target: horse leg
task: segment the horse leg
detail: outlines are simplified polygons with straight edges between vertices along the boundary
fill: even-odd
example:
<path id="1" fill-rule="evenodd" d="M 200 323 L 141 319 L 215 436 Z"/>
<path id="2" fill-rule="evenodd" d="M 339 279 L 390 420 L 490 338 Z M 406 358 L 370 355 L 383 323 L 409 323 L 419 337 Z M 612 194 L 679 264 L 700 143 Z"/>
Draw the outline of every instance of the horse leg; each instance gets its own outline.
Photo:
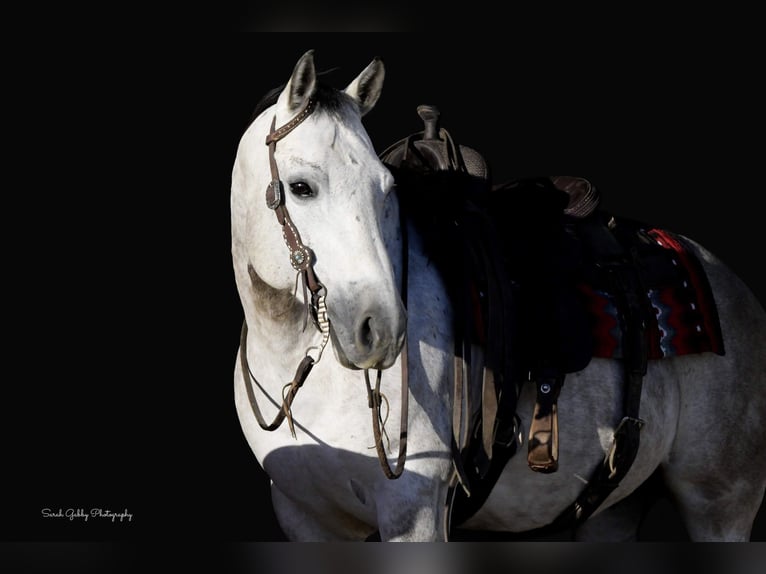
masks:
<path id="1" fill-rule="evenodd" d="M 438 481 L 430 480 L 416 472 L 405 472 L 399 479 L 391 481 L 381 488 L 375 498 L 380 536 L 382 541 L 423 542 L 446 541 L 446 536 L 444 528 L 445 504 L 447 493 L 446 480 Z"/>
<path id="2" fill-rule="evenodd" d="M 271 487 L 271 496 L 275 514 L 282 530 L 287 538 L 292 541 L 319 542 L 348 541 L 363 541 L 375 530 L 368 525 L 363 523 L 344 512 L 329 508 L 322 509 L 308 508 L 288 497 L 272 482 Z"/>
<path id="3" fill-rule="evenodd" d="M 747 287 L 709 253 L 697 246 L 698 255 L 704 263 L 716 299 L 726 351 L 726 356 L 680 357 L 664 364 L 674 365 L 681 395 L 679 418 L 673 447 L 662 466 L 665 481 L 674 499 L 692 541 L 749 541 L 753 523 L 766 491 L 766 459 L 763 455 L 766 444 L 766 395 L 763 391 L 766 378 L 766 316 L 761 305 Z"/>
<path id="4" fill-rule="evenodd" d="M 749 386 L 748 372 L 737 378 L 740 388 L 729 393 L 709 383 L 703 388 L 705 379 L 699 376 L 697 388 L 682 389 L 684 407 L 680 418 L 674 446 L 662 467 L 664 480 L 675 502 L 692 541 L 749 541 L 753 522 L 763 500 L 766 484 L 766 460 L 763 456 L 764 438 L 762 420 L 766 420 L 766 400 L 756 385 Z M 728 373 L 709 368 L 711 374 L 707 380 L 724 380 Z M 737 429 L 724 429 L 722 425 L 736 425 Z M 718 400 L 705 400 L 701 397 L 714 397 Z"/>
<path id="5" fill-rule="evenodd" d="M 764 496 L 764 485 L 752 484 L 745 478 L 713 476 L 709 469 L 705 477 L 688 477 L 674 468 L 665 472 L 665 480 L 682 517 L 685 526 L 692 541 L 705 541 L 746 542 L 750 540 L 752 526 Z"/>

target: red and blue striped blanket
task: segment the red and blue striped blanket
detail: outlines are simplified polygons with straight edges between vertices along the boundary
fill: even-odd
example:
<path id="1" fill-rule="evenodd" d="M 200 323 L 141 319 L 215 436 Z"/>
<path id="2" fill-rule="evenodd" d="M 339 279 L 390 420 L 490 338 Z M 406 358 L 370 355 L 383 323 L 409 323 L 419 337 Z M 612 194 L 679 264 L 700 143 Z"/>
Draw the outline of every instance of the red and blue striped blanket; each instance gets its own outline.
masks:
<path id="1" fill-rule="evenodd" d="M 654 359 L 706 352 L 724 355 L 724 345 L 715 301 L 703 267 L 681 236 L 662 229 L 650 228 L 643 233 L 655 243 L 654 260 L 660 253 L 671 262 L 674 273 L 666 273 L 661 280 L 655 280 L 647 284 L 647 295 L 654 314 L 649 320 L 649 359 Z M 590 316 L 594 343 L 593 356 L 605 358 L 622 358 L 622 331 L 615 297 L 604 289 L 581 283 L 578 288 L 585 297 L 586 305 Z"/>

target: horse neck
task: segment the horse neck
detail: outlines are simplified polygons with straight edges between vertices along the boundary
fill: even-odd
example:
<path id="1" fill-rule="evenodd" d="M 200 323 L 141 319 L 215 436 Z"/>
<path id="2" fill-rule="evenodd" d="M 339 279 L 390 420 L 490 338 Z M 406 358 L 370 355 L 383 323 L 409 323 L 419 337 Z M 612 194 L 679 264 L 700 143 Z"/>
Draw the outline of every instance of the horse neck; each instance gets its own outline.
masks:
<path id="1" fill-rule="evenodd" d="M 304 357 L 307 349 L 318 344 L 321 339 L 321 335 L 306 315 L 307 311 L 299 293 L 296 298 L 293 293 L 274 289 L 260 282 L 258 277 L 251 269 L 250 273 L 251 287 L 250 291 L 251 297 L 245 306 L 245 319 L 248 330 L 248 358 L 270 356 L 269 362 L 278 369 L 289 372 L 294 370 L 296 366 Z"/>

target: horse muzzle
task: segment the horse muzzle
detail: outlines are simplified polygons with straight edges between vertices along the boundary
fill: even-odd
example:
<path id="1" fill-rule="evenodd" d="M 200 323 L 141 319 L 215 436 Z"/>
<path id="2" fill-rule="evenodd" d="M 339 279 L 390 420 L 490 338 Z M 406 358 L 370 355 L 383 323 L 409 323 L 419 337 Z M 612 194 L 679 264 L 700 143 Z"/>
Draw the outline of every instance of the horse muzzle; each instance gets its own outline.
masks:
<path id="1" fill-rule="evenodd" d="M 395 309 L 389 310 L 379 305 L 369 306 L 364 312 L 357 314 L 352 321 L 344 321 L 342 315 L 334 315 L 330 308 L 331 338 L 335 355 L 340 364 L 349 369 L 386 369 L 393 365 L 402 349 L 406 333 L 406 313 L 402 304 L 399 301 Z"/>

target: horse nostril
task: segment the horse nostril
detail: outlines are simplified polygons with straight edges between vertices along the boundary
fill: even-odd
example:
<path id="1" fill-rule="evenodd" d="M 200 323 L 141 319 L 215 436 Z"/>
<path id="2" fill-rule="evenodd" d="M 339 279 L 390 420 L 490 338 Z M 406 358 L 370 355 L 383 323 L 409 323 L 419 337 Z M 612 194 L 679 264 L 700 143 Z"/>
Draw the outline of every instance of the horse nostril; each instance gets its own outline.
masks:
<path id="1" fill-rule="evenodd" d="M 367 317 L 361 321 L 358 333 L 358 342 L 360 346 L 368 350 L 373 348 L 377 338 L 373 325 L 373 317 Z"/>
<path id="2" fill-rule="evenodd" d="M 358 368 L 387 368 L 396 358 L 401 346 L 396 344 L 401 340 L 399 327 L 400 321 L 398 316 L 391 317 L 386 310 L 372 305 L 364 312 L 359 314 L 354 326 L 351 346 L 348 350 L 353 351 L 347 356 L 351 363 Z"/>

